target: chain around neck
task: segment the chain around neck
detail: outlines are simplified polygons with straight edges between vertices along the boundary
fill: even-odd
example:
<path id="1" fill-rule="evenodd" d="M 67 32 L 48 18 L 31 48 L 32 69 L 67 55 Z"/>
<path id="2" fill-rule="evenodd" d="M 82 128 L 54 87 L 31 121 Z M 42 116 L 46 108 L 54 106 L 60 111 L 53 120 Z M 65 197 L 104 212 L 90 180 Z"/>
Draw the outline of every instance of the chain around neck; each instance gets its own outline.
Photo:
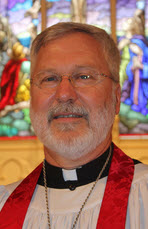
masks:
<path id="1" fill-rule="evenodd" d="M 97 178 L 96 177 L 96 181 L 93 184 L 91 188 L 82 205 L 81 206 L 81 207 L 78 213 L 72 226 L 72 229 L 74 229 L 75 228 L 78 221 L 80 215 L 89 198 L 95 187 L 97 183 L 105 169 L 108 163 L 111 156 L 112 148 L 110 144 L 110 146 L 109 153 L 107 158 Z M 47 217 L 49 229 L 51 229 L 51 224 L 50 219 L 49 208 L 48 193 L 47 186 L 46 171 L 45 164 L 45 160 L 44 158 L 43 165 L 43 175 L 44 181 L 45 193 L 46 207 L 47 213 Z"/>

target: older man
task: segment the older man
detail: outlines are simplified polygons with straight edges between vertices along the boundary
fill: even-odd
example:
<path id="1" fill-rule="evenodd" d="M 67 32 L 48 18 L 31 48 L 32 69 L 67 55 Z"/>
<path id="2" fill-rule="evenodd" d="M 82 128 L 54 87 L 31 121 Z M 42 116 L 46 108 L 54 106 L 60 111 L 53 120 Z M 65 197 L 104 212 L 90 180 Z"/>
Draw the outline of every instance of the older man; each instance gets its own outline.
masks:
<path id="1" fill-rule="evenodd" d="M 76 23 L 59 23 L 47 29 L 37 36 L 33 43 L 31 51 L 31 116 L 32 124 L 36 134 L 44 146 L 45 159 L 43 163 L 36 168 L 30 175 L 21 182 L 6 186 L 1 188 L 1 201 L 0 228 L 31 229 L 41 228 L 70 229 L 76 228 L 79 229 L 107 229 L 111 228 L 118 229 L 148 229 L 148 167 L 131 159 L 112 143 L 112 138 L 111 133 L 115 115 L 119 112 L 120 101 L 119 68 L 120 59 L 118 50 L 110 36 L 103 30 L 89 25 Z"/>

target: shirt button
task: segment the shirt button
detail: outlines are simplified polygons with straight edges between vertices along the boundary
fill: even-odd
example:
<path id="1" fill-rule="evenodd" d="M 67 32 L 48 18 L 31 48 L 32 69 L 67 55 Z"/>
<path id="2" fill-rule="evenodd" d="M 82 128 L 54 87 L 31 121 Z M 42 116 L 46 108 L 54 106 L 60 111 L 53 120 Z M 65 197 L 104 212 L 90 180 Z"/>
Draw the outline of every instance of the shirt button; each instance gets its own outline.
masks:
<path id="1" fill-rule="evenodd" d="M 76 186 L 74 185 L 69 185 L 69 189 L 72 191 L 76 189 Z"/>

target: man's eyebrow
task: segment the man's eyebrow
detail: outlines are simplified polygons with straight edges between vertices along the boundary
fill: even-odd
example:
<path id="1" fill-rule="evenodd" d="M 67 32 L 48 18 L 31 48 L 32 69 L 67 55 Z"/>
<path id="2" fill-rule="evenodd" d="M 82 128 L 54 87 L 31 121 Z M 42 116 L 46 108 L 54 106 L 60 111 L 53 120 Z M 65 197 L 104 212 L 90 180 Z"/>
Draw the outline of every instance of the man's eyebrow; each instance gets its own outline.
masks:
<path id="1" fill-rule="evenodd" d="M 45 72 L 49 73 L 51 72 L 52 73 L 57 73 L 57 70 L 52 68 L 48 68 L 46 69 L 42 69 L 38 72 L 37 73 L 36 75 L 38 75 L 42 73 L 47 73 Z"/>
<path id="2" fill-rule="evenodd" d="M 93 67 L 89 65 L 76 65 L 75 64 L 74 69 L 79 69 L 77 70 L 82 69 L 95 70 L 94 67 Z"/>
<path id="3" fill-rule="evenodd" d="M 96 68 L 89 65 L 75 65 L 72 70 L 72 73 L 85 70 L 86 71 L 90 71 L 95 73 L 99 72 L 98 71 Z"/>
<path id="4" fill-rule="evenodd" d="M 90 70 L 96 72 L 97 70 L 92 67 L 88 65 L 74 65 L 71 70 L 72 75 L 74 72 L 75 72 L 83 70 Z M 61 74 L 57 69 L 53 68 L 44 68 L 46 69 L 41 69 L 40 71 L 35 74 L 35 76 L 36 76 L 42 73 L 50 73 Z M 66 72 L 62 74 L 68 74 Z"/>

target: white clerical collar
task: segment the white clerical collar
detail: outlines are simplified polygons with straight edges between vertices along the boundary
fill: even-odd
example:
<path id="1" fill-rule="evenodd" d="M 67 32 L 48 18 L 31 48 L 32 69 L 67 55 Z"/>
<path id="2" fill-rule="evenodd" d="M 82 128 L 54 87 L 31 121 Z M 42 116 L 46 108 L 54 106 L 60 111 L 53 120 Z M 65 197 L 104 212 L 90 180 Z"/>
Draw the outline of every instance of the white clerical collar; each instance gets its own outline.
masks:
<path id="1" fill-rule="evenodd" d="M 77 181 L 78 180 L 77 173 L 76 169 L 66 170 L 67 169 L 62 169 L 62 174 L 65 181 Z"/>
<path id="2" fill-rule="evenodd" d="M 60 168 L 52 165 L 50 164 L 46 161 L 45 162 L 47 177 L 47 187 L 54 188 L 62 189 L 69 188 L 70 190 L 74 190 L 77 187 L 88 184 L 88 183 L 93 182 L 95 181 L 101 169 L 105 162 L 109 152 L 109 147 L 103 154 L 94 160 L 78 168 L 69 170 Z M 102 178 L 108 175 L 108 173 L 111 161 L 111 157 L 110 160 L 106 168 L 101 177 Z M 43 171 L 42 171 L 38 181 L 38 184 L 44 186 Z"/>

